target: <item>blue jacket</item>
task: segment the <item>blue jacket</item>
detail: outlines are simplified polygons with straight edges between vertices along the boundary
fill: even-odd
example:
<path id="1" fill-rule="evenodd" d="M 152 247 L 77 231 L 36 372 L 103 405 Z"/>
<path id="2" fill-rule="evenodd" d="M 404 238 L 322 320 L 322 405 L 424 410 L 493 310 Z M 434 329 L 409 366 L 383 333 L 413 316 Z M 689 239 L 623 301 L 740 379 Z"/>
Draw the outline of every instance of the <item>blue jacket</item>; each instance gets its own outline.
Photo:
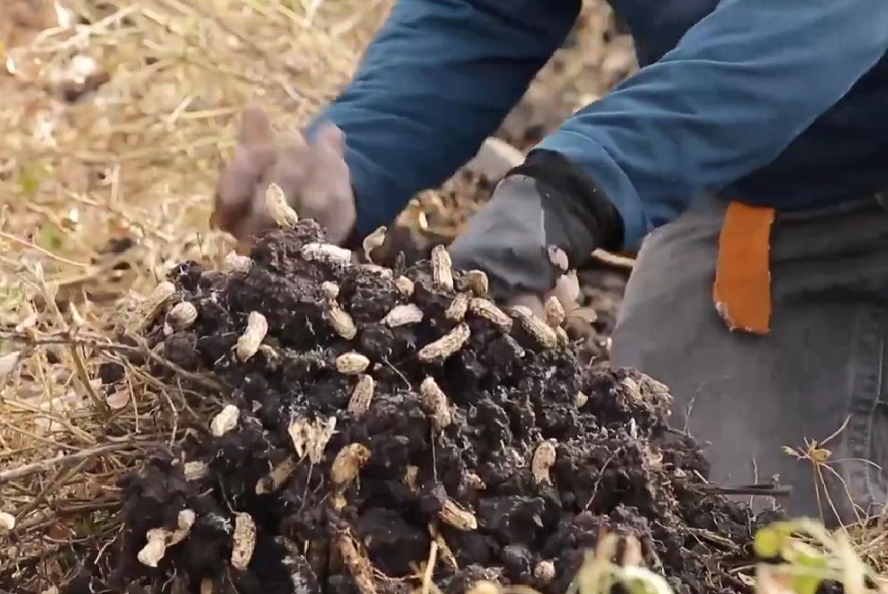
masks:
<path id="1" fill-rule="evenodd" d="M 888 184 L 888 0 L 611 0 L 612 6 L 631 29 L 643 68 L 609 95 L 579 111 L 538 146 L 561 153 L 580 165 L 599 183 L 623 217 L 626 249 L 633 250 L 650 230 L 675 218 L 697 197 L 706 192 L 787 210 L 824 205 L 872 192 Z M 335 122 L 346 134 L 349 162 L 358 199 L 359 233 L 368 233 L 381 224 L 390 224 L 415 193 L 440 184 L 471 158 L 521 97 L 533 76 L 560 46 L 579 15 L 580 0 L 399 0 L 388 20 L 369 47 L 353 81 L 319 118 Z"/>

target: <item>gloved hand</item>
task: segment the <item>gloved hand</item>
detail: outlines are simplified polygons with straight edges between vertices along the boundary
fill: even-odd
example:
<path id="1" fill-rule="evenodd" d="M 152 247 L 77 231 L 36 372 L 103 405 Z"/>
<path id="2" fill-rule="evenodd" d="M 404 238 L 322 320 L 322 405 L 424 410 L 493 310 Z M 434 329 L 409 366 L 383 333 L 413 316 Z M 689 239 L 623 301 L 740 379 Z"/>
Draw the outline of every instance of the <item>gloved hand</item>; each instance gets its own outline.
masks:
<path id="1" fill-rule="evenodd" d="M 464 269 L 481 269 L 488 274 L 494 296 L 500 301 L 528 306 L 537 313 L 541 313 L 543 300 L 554 293 L 566 307 L 574 305 L 578 294 L 577 281 L 561 280 L 567 269 L 575 269 L 589 260 L 594 249 L 601 248 L 617 251 L 622 243 L 623 223 L 619 213 L 588 174 L 561 155 L 547 151 L 532 151 L 523 164 L 511 170 L 498 184 L 491 199 L 468 223 L 464 231 L 448 249 L 455 266 Z"/>
<path id="2" fill-rule="evenodd" d="M 345 158 L 345 141 L 343 133 L 333 124 L 321 126 L 313 143 L 309 144 L 298 132 L 283 139 L 275 138 L 268 115 L 262 109 L 250 108 L 242 116 L 240 136 L 233 158 L 222 170 L 218 179 L 215 200 L 214 224 L 238 238 L 242 249 L 249 247 L 255 237 L 273 226 L 265 206 L 265 192 L 271 183 L 277 184 L 283 191 L 289 203 L 299 215 L 316 220 L 325 229 L 329 243 L 342 244 L 351 235 L 356 221 L 356 212 L 349 171 Z"/>

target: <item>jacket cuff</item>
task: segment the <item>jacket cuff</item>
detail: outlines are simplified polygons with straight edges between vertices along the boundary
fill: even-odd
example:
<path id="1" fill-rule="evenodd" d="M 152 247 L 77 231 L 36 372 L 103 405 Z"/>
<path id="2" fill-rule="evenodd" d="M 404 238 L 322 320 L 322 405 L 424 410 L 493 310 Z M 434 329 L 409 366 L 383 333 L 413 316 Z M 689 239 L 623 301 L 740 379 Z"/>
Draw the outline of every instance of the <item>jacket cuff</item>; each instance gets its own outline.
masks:
<path id="1" fill-rule="evenodd" d="M 621 250 L 624 242 L 625 229 L 622 217 L 617 209 L 601 187 L 583 168 L 558 152 L 542 149 L 534 149 L 528 155 L 524 163 L 510 170 L 505 177 L 520 175 L 531 177 L 544 186 L 559 199 L 544 202 L 544 208 L 551 211 L 557 211 L 562 220 L 578 220 L 594 233 L 600 247 L 608 251 L 616 252 Z"/>

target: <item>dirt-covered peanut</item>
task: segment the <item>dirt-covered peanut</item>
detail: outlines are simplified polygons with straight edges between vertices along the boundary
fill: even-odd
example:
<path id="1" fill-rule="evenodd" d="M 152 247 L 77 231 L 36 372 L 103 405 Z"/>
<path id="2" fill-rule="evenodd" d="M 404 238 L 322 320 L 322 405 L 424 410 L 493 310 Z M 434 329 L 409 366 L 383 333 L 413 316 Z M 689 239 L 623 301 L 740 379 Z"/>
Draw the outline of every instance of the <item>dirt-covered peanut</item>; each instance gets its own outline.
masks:
<path id="1" fill-rule="evenodd" d="M 507 334 L 511 329 L 513 324 L 512 318 L 492 302 L 480 297 L 471 298 L 468 305 L 468 311 L 473 315 L 487 320 Z"/>
<path id="2" fill-rule="evenodd" d="M 249 565 L 255 549 L 257 532 L 254 519 L 248 513 L 236 513 L 235 516 L 232 551 L 230 562 L 232 567 L 239 571 L 245 571 Z"/>
<path id="3" fill-rule="evenodd" d="M 423 347 L 417 354 L 418 359 L 424 363 L 439 363 L 444 361 L 457 352 L 464 346 L 471 336 L 470 330 L 467 324 L 461 323 L 448 333 L 441 338 Z"/>
<path id="4" fill-rule="evenodd" d="M 269 494 L 277 491 L 286 484 L 296 469 L 297 461 L 293 456 L 289 456 L 281 462 L 274 466 L 272 470 L 264 477 L 257 482 L 255 490 L 257 495 Z"/>
<path id="5" fill-rule="evenodd" d="M 300 252 L 302 257 L 306 260 L 319 262 L 330 265 L 343 266 L 351 264 L 352 260 L 352 251 L 332 244 L 320 243 L 310 243 L 303 246 Z"/>
<path id="6" fill-rule="evenodd" d="M 368 262 L 372 262 L 371 254 L 373 250 L 380 247 L 385 243 L 387 229 L 385 226 L 381 226 L 365 237 L 362 243 L 362 247 L 365 257 Z"/>
<path id="7" fill-rule="evenodd" d="M 431 261 L 433 282 L 436 288 L 445 291 L 452 291 L 454 288 L 454 283 L 452 271 L 452 260 L 445 247 L 441 245 L 438 245 L 433 248 L 431 255 Z"/>
<path id="8" fill-rule="evenodd" d="M 531 468 L 532 474 L 536 483 L 551 483 L 551 478 L 549 472 L 556 460 L 557 451 L 555 441 L 550 439 L 543 442 L 536 448 L 532 457 L 531 464 Z"/>
<path id="9" fill-rule="evenodd" d="M 439 518 L 446 524 L 459 530 L 466 531 L 473 531 L 477 529 L 478 525 L 476 517 L 470 510 L 466 509 L 455 502 L 451 499 L 447 499 L 444 503 L 442 508 L 438 513 Z"/>
<path id="10" fill-rule="evenodd" d="M 249 271 L 253 264 L 253 260 L 249 257 L 232 251 L 226 255 L 223 264 L 223 271 L 231 273 L 245 273 Z"/>
<path id="11" fill-rule="evenodd" d="M 287 228 L 295 226 L 299 221 L 299 217 L 295 210 L 290 206 L 282 189 L 276 183 L 270 183 L 265 193 L 265 201 L 267 213 L 271 219 L 277 226 Z"/>
<path id="12" fill-rule="evenodd" d="M 383 266 L 378 265 L 371 263 L 365 263 L 357 265 L 360 270 L 369 272 L 373 274 L 382 278 L 389 279 L 393 278 L 394 274 L 392 270 Z"/>
<path id="13" fill-rule="evenodd" d="M 542 584 L 547 585 L 552 582 L 556 575 L 556 571 L 554 562 L 550 560 L 542 560 L 536 564 L 533 571 L 534 577 L 537 580 Z"/>
<path id="14" fill-rule="evenodd" d="M 240 416 L 240 409 L 236 406 L 232 404 L 228 404 L 216 415 L 213 418 L 210 424 L 210 429 L 213 436 L 220 437 L 224 435 L 236 427 Z"/>
<path id="15" fill-rule="evenodd" d="M 347 352 L 337 357 L 335 363 L 336 370 L 345 375 L 355 375 L 363 373 L 370 366 L 370 360 L 365 356 L 356 352 Z"/>
<path id="16" fill-rule="evenodd" d="M 558 338 L 556 332 L 544 322 L 535 315 L 528 307 L 519 305 L 511 308 L 512 315 L 518 319 L 521 326 L 539 345 L 545 349 L 555 349 L 558 345 Z"/>
<path id="17" fill-rule="evenodd" d="M 334 459 L 331 466 L 330 477 L 334 484 L 342 486 L 347 484 L 354 480 L 359 474 L 361 469 L 370 459 L 371 452 L 367 447 L 359 443 L 352 443 L 341 449 Z"/>
<path id="18" fill-rule="evenodd" d="M 556 328 L 561 326 L 565 318 L 565 311 L 563 305 L 557 296 L 553 295 L 546 299 L 544 306 L 546 322 L 551 328 Z"/>
<path id="19" fill-rule="evenodd" d="M 388 312 L 382 321 L 387 326 L 391 328 L 396 328 L 402 326 L 421 323 L 424 318 L 424 313 L 417 305 L 410 303 L 406 304 L 397 305 Z"/>
<path id="20" fill-rule="evenodd" d="M 458 293 L 451 302 L 445 311 L 445 318 L 452 322 L 461 322 L 465 317 L 468 307 L 470 296 L 466 293 Z"/>
<path id="21" fill-rule="evenodd" d="M 347 410 L 356 417 L 361 417 L 370 409 L 375 389 L 375 382 L 372 376 L 363 374 L 360 375 L 347 405 Z"/>
<path id="22" fill-rule="evenodd" d="M 324 297 L 329 300 L 334 300 L 338 298 L 340 291 L 339 285 L 333 282 L 329 281 L 324 281 L 320 286 L 321 292 Z"/>
<path id="23" fill-rule="evenodd" d="M 245 362 L 255 355 L 266 336 L 268 331 L 268 322 L 264 315 L 257 311 L 249 312 L 246 329 L 238 339 L 236 345 L 236 356 L 240 361 Z"/>
<path id="24" fill-rule="evenodd" d="M 350 573 L 359 594 L 377 594 L 377 590 L 373 576 L 373 567 L 369 560 L 359 552 L 351 535 L 344 531 L 336 537 L 336 546 L 340 556 L 344 564 Z"/>
<path id="25" fill-rule="evenodd" d="M 188 461 L 183 466 L 183 470 L 186 480 L 191 481 L 199 480 L 205 478 L 209 472 L 209 466 L 204 461 Z"/>
<path id="26" fill-rule="evenodd" d="M 404 297 L 410 297 L 414 294 L 415 288 L 414 282 L 410 279 L 405 276 L 400 276 L 395 279 L 395 283 L 398 290 Z"/>
<path id="27" fill-rule="evenodd" d="M 146 534 L 146 543 L 137 555 L 137 560 L 145 566 L 156 568 L 165 555 L 167 548 L 178 544 L 188 537 L 196 519 L 195 511 L 188 509 L 183 509 L 177 515 L 177 528 L 173 530 L 162 528 L 149 529 Z"/>
<path id="28" fill-rule="evenodd" d="M 176 287 L 172 282 L 168 281 L 161 282 L 152 290 L 138 309 L 135 331 L 140 332 L 144 332 L 158 317 L 176 294 Z"/>
<path id="29" fill-rule="evenodd" d="M 467 289 L 473 293 L 477 297 L 487 297 L 489 292 L 489 280 L 486 273 L 480 270 L 470 270 L 465 273 L 463 278 Z"/>
<path id="30" fill-rule="evenodd" d="M 357 335 L 358 329 L 351 315 L 347 312 L 333 299 L 329 299 L 327 303 L 329 320 L 331 325 L 337 334 L 346 340 L 352 340 Z"/>
<path id="31" fill-rule="evenodd" d="M 175 331 L 179 331 L 188 329 L 194 324 L 198 317 L 198 311 L 196 307 L 192 302 L 184 301 L 173 306 L 167 314 L 166 319 L 166 323 Z"/>
<path id="32" fill-rule="evenodd" d="M 432 377 L 427 377 L 421 384 L 420 388 L 423 404 L 431 419 L 433 426 L 436 431 L 441 431 L 452 423 L 452 415 L 447 397 Z"/>

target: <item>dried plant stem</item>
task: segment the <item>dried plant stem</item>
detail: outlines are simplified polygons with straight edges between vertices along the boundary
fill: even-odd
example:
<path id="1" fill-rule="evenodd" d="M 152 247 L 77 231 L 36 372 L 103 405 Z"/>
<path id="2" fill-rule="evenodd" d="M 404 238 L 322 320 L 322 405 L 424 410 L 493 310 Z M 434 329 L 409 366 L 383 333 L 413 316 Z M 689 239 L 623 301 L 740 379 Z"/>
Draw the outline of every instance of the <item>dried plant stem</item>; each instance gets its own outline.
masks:
<path id="1" fill-rule="evenodd" d="M 29 475 L 45 471 L 57 466 L 89 459 L 93 457 L 111 452 L 137 447 L 143 448 L 161 444 L 154 442 L 154 436 L 143 439 L 136 439 L 124 442 L 107 444 L 82 450 L 77 452 L 35 462 L 0 472 L 0 484 L 22 478 Z"/>

